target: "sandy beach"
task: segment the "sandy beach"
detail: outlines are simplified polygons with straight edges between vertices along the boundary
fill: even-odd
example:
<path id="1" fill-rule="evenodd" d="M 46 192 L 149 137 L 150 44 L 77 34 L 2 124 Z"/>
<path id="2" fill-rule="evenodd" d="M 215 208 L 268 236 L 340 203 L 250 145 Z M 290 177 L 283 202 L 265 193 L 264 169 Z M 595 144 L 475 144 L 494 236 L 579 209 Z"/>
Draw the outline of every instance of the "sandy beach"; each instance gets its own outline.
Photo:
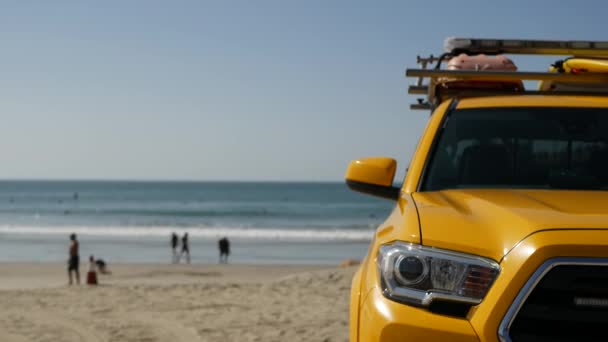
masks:
<path id="1" fill-rule="evenodd" d="M 355 269 L 322 266 L 238 265 L 217 265 L 201 264 L 195 265 L 127 264 L 111 265 L 112 275 L 100 275 L 100 286 L 66 286 L 65 264 L 53 263 L 2 263 L 0 267 L 0 341 L 7 342 L 36 341 L 173 341 L 348 341 L 348 302 L 350 282 Z M 81 271 L 86 271 L 86 265 L 82 265 Z"/>

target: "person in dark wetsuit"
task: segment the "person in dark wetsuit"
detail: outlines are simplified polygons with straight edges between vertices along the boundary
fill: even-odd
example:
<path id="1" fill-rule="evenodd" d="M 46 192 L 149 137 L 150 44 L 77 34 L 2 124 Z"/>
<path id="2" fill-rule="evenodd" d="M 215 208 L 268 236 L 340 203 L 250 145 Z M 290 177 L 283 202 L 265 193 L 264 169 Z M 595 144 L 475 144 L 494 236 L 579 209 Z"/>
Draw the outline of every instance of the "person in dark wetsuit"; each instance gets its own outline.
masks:
<path id="1" fill-rule="evenodd" d="M 219 253 L 219 262 L 222 263 L 228 263 L 228 257 L 230 253 L 230 244 L 229 240 L 225 237 L 224 237 L 218 241 Z"/>
<path id="2" fill-rule="evenodd" d="M 72 233 L 70 236 L 69 254 L 68 265 L 68 271 L 69 285 L 73 285 L 73 279 L 72 272 L 76 273 L 75 274 L 76 282 L 79 286 L 80 282 L 79 263 L 79 244 L 76 238 L 76 234 Z"/>
<path id="3" fill-rule="evenodd" d="M 177 248 L 178 244 L 178 237 L 176 233 L 174 232 L 173 231 L 171 238 L 172 256 L 172 263 L 174 263 L 178 262 Z"/>
<path id="4" fill-rule="evenodd" d="M 180 255 L 178 261 L 181 260 L 181 256 L 184 254 L 186 254 L 186 261 L 189 265 L 190 261 L 190 250 L 189 245 L 188 234 L 187 232 L 183 234 L 182 241 L 182 246 Z"/>

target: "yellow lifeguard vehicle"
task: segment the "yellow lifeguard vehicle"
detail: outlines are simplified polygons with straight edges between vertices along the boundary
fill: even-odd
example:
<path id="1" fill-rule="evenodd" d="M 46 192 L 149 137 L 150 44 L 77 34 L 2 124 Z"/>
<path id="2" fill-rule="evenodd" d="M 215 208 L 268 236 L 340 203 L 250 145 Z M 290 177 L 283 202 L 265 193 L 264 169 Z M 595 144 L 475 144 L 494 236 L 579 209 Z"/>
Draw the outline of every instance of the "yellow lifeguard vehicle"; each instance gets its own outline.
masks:
<path id="1" fill-rule="evenodd" d="M 541 341 L 608 340 L 608 163 L 608 73 L 596 65 L 605 65 L 603 58 L 608 58 L 608 42 L 475 39 L 449 38 L 444 55 L 417 59 L 423 68 L 406 70 L 406 76 L 418 78 L 408 93 L 423 95 L 411 108 L 431 110 L 431 115 L 401 186 L 393 186 L 397 161 L 383 156 L 352 161 L 345 174 L 350 189 L 395 201 L 394 211 L 376 230 L 367 255 L 353 279 L 350 306 L 350 341 Z M 478 68 L 447 70 L 441 66 L 462 53 L 466 56 L 523 55 L 550 55 L 571 58 L 549 71 L 531 72 Z M 517 86 L 540 80 L 539 88 L 530 90 Z"/>

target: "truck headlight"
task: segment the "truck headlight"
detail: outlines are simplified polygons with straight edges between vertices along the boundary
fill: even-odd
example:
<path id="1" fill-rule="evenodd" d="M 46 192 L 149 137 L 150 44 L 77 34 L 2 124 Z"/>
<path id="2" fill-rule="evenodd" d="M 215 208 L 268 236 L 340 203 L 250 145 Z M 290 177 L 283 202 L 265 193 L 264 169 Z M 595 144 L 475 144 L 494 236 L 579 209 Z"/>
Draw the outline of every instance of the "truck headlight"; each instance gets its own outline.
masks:
<path id="1" fill-rule="evenodd" d="M 380 247 L 377 262 L 383 294 L 388 298 L 397 301 L 420 306 L 429 306 L 434 300 L 457 302 L 474 305 L 479 304 L 483 299 L 499 273 L 500 267 L 495 261 L 477 256 L 401 242 L 395 242 Z"/>

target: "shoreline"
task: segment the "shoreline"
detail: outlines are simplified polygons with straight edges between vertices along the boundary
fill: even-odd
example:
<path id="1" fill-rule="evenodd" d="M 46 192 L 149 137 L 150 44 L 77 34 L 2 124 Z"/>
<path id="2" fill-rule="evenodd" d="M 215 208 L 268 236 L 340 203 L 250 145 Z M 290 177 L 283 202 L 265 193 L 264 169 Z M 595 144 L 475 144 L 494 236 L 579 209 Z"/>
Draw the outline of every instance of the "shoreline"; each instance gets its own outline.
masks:
<path id="1" fill-rule="evenodd" d="M 112 274 L 108 275 L 97 274 L 100 284 L 107 285 L 153 284 L 158 285 L 195 283 L 215 283 L 222 282 L 245 283 L 264 283 L 295 274 L 336 269 L 340 265 L 310 264 L 216 264 L 206 263 L 176 264 L 148 262 L 118 262 L 107 265 Z M 53 288 L 68 287 L 67 268 L 66 263 L 54 262 L 0 262 L 0 273 L 2 277 L 0 284 L 0 290 L 11 290 Z M 80 270 L 81 284 L 84 285 L 89 267 L 88 259 L 84 263 L 81 258 Z"/>
<path id="2" fill-rule="evenodd" d="M 296 265 L 337 265 L 346 258 L 362 259 L 369 248 L 369 242 L 323 241 L 292 241 L 232 239 L 229 261 L 234 264 L 271 265 L 281 264 Z M 168 239 L 150 238 L 101 238 L 79 237 L 81 265 L 92 255 L 111 264 L 124 263 L 144 263 L 167 264 L 171 261 L 172 255 Z M 0 262 L 13 262 L 30 263 L 47 262 L 65 263 L 67 260 L 68 236 L 58 235 L 50 238 L 19 236 L 0 236 L 0 248 L 3 252 L 0 258 Z M 190 237 L 191 262 L 199 264 L 217 264 L 219 255 L 217 240 Z"/>

